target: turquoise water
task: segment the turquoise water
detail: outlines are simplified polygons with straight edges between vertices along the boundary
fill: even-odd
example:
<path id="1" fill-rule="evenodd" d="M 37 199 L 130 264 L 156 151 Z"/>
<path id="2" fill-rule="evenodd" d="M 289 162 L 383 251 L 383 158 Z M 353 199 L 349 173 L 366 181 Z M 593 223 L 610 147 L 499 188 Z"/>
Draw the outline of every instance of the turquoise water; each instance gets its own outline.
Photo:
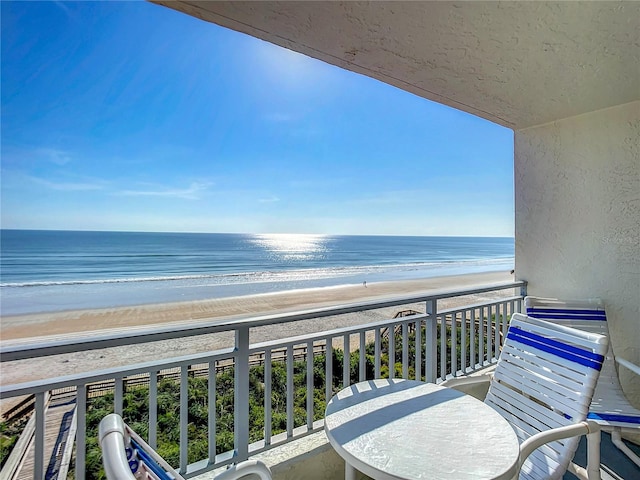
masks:
<path id="1" fill-rule="evenodd" d="M 514 261 L 514 238 L 457 237 L 287 235 L 96 232 L 2 230 L 0 238 L 0 312 L 4 315 L 53 311 L 81 308 L 93 308 L 226 297 L 278 291 L 362 283 L 512 269 Z"/>

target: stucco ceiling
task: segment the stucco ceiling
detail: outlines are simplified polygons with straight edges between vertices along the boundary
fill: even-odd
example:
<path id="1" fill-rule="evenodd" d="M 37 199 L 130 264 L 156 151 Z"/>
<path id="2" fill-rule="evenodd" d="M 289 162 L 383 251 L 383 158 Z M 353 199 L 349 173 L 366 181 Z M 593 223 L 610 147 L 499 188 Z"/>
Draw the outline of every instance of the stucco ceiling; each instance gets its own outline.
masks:
<path id="1" fill-rule="evenodd" d="M 341 67 L 370 76 L 418 95 L 468 112 L 515 129 L 520 129 L 640 99 L 640 2 L 447 2 L 443 1 L 371 2 L 297 1 L 293 2 L 197 1 L 155 1 L 169 7 L 208 21 L 245 33 Z"/>

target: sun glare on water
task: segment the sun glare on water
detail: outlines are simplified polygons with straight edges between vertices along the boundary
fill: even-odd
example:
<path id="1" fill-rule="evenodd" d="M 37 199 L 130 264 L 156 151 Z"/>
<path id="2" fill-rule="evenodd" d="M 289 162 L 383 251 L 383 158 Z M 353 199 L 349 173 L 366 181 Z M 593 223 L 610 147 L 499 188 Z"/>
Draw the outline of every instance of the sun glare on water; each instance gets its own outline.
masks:
<path id="1" fill-rule="evenodd" d="M 252 241 L 257 245 L 284 260 L 291 261 L 303 261 L 310 260 L 321 257 L 326 250 L 329 237 L 324 235 L 304 234 L 257 234 Z"/>

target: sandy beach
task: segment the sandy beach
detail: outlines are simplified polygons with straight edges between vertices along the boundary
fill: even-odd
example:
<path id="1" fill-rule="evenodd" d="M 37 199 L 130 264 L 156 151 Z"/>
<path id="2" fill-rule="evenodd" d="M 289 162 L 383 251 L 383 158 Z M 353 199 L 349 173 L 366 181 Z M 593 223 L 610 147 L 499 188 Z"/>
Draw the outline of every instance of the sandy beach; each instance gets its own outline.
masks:
<path id="1" fill-rule="evenodd" d="M 508 272 L 487 273 L 337 287 L 319 288 L 240 297 L 116 308 L 34 314 L 1 318 L 0 335 L 2 345 L 34 343 L 78 336 L 83 337 L 107 331 L 120 331 L 156 325 L 189 324 L 226 318 L 248 318 L 261 315 L 295 311 L 391 297 L 451 291 L 512 281 L 514 277 Z M 233 331 L 146 344 L 142 347 L 135 345 L 2 364 L 1 384 L 9 384 L 146 361 L 214 350 L 233 345 Z M 323 331 L 344 326 L 357 325 L 392 317 L 398 311 L 408 307 L 424 312 L 424 304 L 420 304 L 323 318 L 257 328 L 251 330 L 251 343 Z M 443 309 L 465 304 L 473 304 L 488 298 L 496 298 L 496 292 L 491 292 L 485 296 L 461 297 L 440 301 L 438 308 Z M 514 292 L 504 291 L 505 296 Z"/>

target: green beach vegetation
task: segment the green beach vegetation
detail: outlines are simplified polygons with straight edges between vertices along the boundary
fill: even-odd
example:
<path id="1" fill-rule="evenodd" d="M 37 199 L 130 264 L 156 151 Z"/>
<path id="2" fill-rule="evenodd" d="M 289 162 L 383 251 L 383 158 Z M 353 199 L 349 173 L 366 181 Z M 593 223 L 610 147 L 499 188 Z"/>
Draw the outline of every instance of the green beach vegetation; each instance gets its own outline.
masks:
<path id="1" fill-rule="evenodd" d="M 19 419 L 19 420 L 0 423 L 0 468 L 3 467 L 8 457 L 16 443 L 28 420 L 29 419 L 24 418 Z"/>

